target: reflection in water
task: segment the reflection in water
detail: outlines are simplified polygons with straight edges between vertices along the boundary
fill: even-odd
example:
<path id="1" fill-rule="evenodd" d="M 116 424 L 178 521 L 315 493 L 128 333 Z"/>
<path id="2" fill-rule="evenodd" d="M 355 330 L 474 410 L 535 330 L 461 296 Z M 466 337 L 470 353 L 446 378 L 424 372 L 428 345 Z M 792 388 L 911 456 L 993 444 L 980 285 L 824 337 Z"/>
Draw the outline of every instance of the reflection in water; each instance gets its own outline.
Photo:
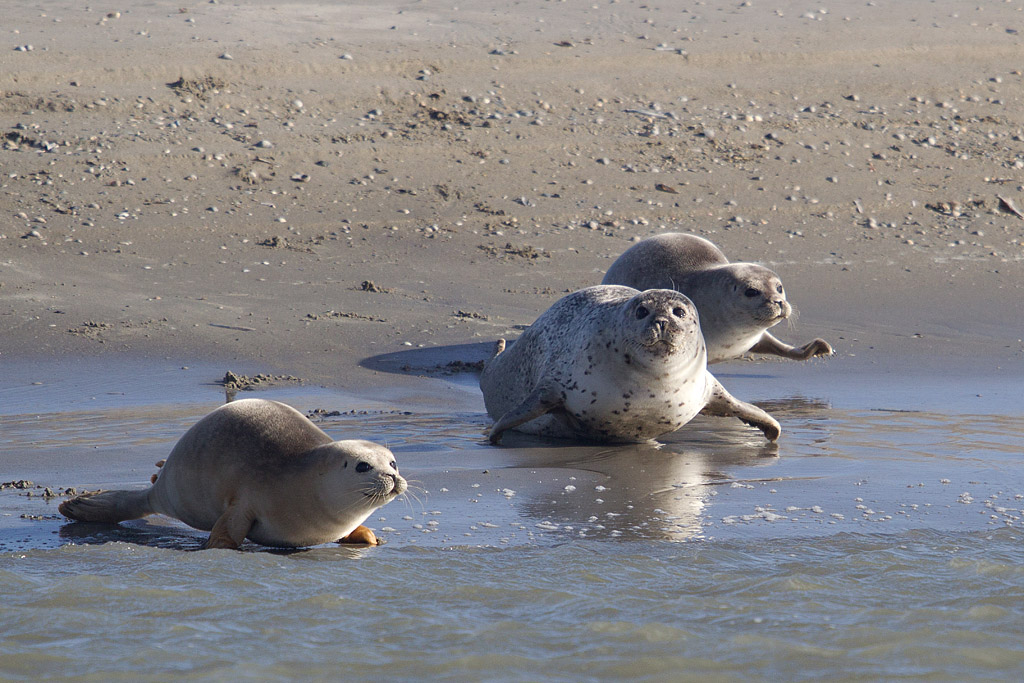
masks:
<path id="1" fill-rule="evenodd" d="M 189 551 L 202 551 L 209 533 L 193 529 L 175 520 L 158 514 L 144 519 L 112 524 L 75 522 L 66 522 L 60 528 L 58 534 L 61 542 L 79 545 L 100 545 L 120 542 L 170 550 Z M 247 540 L 237 550 L 244 552 L 267 553 L 277 555 L 294 555 L 328 548 L 355 556 L 367 549 L 361 546 L 345 546 L 331 543 L 313 548 L 293 548 L 264 546 Z"/>
<path id="2" fill-rule="evenodd" d="M 504 441 L 516 467 L 561 468 L 596 474 L 595 482 L 578 485 L 569 482 L 558 495 L 540 495 L 523 507 L 523 511 L 543 524 L 584 537 L 652 538 L 679 541 L 703 537 L 709 519 L 708 508 L 721 486 L 750 487 L 752 483 L 792 477 L 766 471 L 763 477 L 751 478 L 748 471 L 742 479 L 736 479 L 735 470 L 771 467 L 779 462 L 780 445 L 765 442 L 758 431 L 735 422 L 712 417 L 699 417 L 676 432 L 663 437 L 664 443 L 633 444 L 610 447 L 584 446 L 510 433 Z M 796 396 L 760 404 L 786 426 L 799 425 L 800 438 L 819 444 L 827 442 L 831 434 L 828 402 Z"/>
<path id="3" fill-rule="evenodd" d="M 353 411 L 342 414 L 329 412 L 307 415 L 315 424 L 334 438 L 359 438 L 382 443 L 395 452 L 414 450 L 418 452 L 438 452 L 479 447 L 484 442 L 488 424 L 487 415 L 475 414 L 427 414 L 404 411 Z"/>
<path id="4" fill-rule="evenodd" d="M 191 529 L 162 516 L 154 516 L 143 520 L 134 520 L 117 524 L 78 522 L 66 522 L 59 528 L 59 537 L 63 542 L 88 545 L 121 542 L 170 549 L 194 551 L 202 548 L 208 534 Z"/>
<path id="5" fill-rule="evenodd" d="M 557 525 L 582 537 L 653 538 L 678 541 L 701 537 L 706 519 L 706 509 L 720 485 L 744 485 L 732 478 L 729 472 L 733 467 L 767 467 L 776 462 L 772 449 L 742 448 L 717 451 L 676 445 L 646 444 L 630 444 L 582 454 L 578 449 L 567 449 L 569 453 L 546 458 L 544 467 L 558 467 L 599 476 L 593 477 L 577 476 L 578 484 L 571 482 L 553 496 L 540 493 L 521 507 L 524 513 L 553 528 Z"/>

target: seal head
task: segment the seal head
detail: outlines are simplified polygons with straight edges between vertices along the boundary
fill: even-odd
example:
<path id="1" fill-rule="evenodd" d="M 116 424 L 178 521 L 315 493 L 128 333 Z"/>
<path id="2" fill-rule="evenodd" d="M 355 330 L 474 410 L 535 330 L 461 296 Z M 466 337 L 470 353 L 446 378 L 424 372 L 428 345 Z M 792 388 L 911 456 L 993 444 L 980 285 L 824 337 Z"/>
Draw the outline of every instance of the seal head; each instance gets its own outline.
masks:
<path id="1" fill-rule="evenodd" d="M 669 290 L 651 290 L 639 293 L 621 306 L 619 327 L 623 346 L 634 351 L 638 360 L 651 359 L 664 360 L 676 355 L 694 357 L 703 352 L 703 341 L 699 334 L 694 334 L 694 328 L 697 324 L 697 312 L 692 302 L 685 297 Z"/>
<path id="2" fill-rule="evenodd" d="M 738 263 L 715 266 L 680 279 L 702 314 L 703 330 L 708 348 L 709 364 L 740 356 L 760 342 L 768 329 L 789 318 L 793 312 L 792 305 L 787 301 L 782 281 L 772 270 L 756 264 Z"/>
<path id="3" fill-rule="evenodd" d="M 791 319 L 793 312 L 780 279 L 772 270 L 754 263 L 731 263 L 713 243 L 694 234 L 666 233 L 642 240 L 625 251 L 607 271 L 602 283 L 623 285 L 639 289 L 672 288 L 689 297 L 700 311 L 702 330 L 707 347 L 708 363 L 715 363 L 738 357 L 748 351 L 770 354 L 800 360 L 833 353 L 831 346 L 820 338 L 799 347 L 792 347 L 766 331 L 783 320 Z"/>

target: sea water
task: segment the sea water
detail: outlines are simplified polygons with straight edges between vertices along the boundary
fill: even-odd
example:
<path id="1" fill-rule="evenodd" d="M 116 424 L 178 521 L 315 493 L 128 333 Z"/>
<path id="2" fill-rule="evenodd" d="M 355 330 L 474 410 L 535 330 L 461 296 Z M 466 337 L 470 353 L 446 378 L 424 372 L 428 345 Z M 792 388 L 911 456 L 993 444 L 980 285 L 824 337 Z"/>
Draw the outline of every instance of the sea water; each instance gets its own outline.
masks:
<path id="1" fill-rule="evenodd" d="M 254 394 L 295 404 L 336 439 L 357 436 L 387 443 L 412 486 L 409 496 L 381 508 L 366 522 L 387 542 L 371 549 L 327 545 L 289 553 L 247 543 L 242 551 L 199 551 L 205 535 L 161 516 L 114 526 L 67 523 L 44 488 L 141 487 L 184 429 L 225 399 L 213 368 L 121 363 L 115 368 L 82 362 L 52 373 L 44 364 L 0 379 L 0 482 L 32 480 L 32 486 L 0 490 L 0 680 L 656 680 L 1021 680 L 1024 670 L 1024 413 L 1019 406 L 1020 377 L 991 373 L 889 372 L 783 363 L 720 365 L 715 372 L 735 396 L 756 401 L 779 419 L 785 432 L 777 447 L 734 420 L 701 417 L 659 445 L 585 446 L 508 435 L 500 448 L 486 444 L 487 419 L 472 377 L 422 378 L 419 390 L 363 397 L 317 387 L 289 386 Z"/>

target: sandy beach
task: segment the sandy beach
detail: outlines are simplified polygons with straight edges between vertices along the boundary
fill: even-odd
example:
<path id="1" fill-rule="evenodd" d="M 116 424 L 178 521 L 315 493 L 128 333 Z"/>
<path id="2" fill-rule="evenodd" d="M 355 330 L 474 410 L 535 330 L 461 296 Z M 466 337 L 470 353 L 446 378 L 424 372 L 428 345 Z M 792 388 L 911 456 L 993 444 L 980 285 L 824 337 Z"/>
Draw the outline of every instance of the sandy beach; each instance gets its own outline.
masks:
<path id="1" fill-rule="evenodd" d="M 236 1 L 81 4 L 6 3 L 0 37 L 0 338 L 0 484 L 30 478 L 43 487 L 141 485 L 178 435 L 224 396 L 224 372 L 269 376 L 255 392 L 295 404 L 335 432 L 388 442 L 421 497 L 370 521 L 389 544 L 365 554 L 334 548 L 286 558 L 267 553 L 195 554 L 198 534 L 157 521 L 95 531 L 64 523 L 50 500 L 10 487 L 0 494 L 0 602 L 21 616 L 0 637 L 0 673 L 11 676 L 125 673 L 175 679 L 190 628 L 209 639 L 187 665 L 214 677 L 269 679 L 290 656 L 295 678 L 331 677 L 336 655 L 306 644 L 342 642 L 380 627 L 395 636 L 369 656 L 401 680 L 485 678 L 506 670 L 510 680 L 678 679 L 678 668 L 727 680 L 926 677 L 1018 679 L 1022 669 L 1019 542 L 1022 509 L 1020 380 L 1024 366 L 1024 3 L 939 0 L 688 2 L 360 2 Z M 754 261 L 777 271 L 798 314 L 771 332 L 793 345 L 824 337 L 837 354 L 803 363 L 756 357 L 712 368 L 733 395 L 765 407 L 784 425 L 777 449 L 737 422 L 700 418 L 658 448 L 608 450 L 514 440 L 496 449 L 482 439 L 489 424 L 473 371 L 499 337 L 512 339 L 564 294 L 600 282 L 610 263 L 637 240 L 670 230 L 712 239 L 732 261 Z M 79 648 L 74 619 L 51 635 L 53 594 L 72 615 L 123 614 Z M 420 611 L 406 619 L 409 602 L 367 586 L 382 574 L 419 591 Z M 267 646 L 246 670 L 230 652 L 242 631 Z M 350 625 L 347 581 L 356 579 L 375 610 Z M 267 601 L 281 608 L 281 632 L 249 632 Z M 102 654 L 127 642 L 144 654 L 118 670 Z M 631 577 L 636 600 L 608 596 L 621 577 Z M 154 574 L 174 588 L 152 593 Z M 174 634 L 156 614 L 173 615 Z"/>
<path id="2" fill-rule="evenodd" d="M 667 230 L 694 232 L 714 240 L 732 260 L 756 261 L 779 271 L 800 314 L 782 338 L 827 337 L 842 357 L 857 353 L 887 364 L 909 354 L 977 355 L 1020 362 L 1024 223 L 999 197 L 1024 210 L 1020 8 L 1015 2 L 968 9 L 955 2 L 852 3 L 815 11 L 781 2 L 661 9 L 624 1 L 593 9 L 569 3 L 448 7 L 435 3 L 315 5 L 304 3 L 210 3 L 86 10 L 70 4 L 9 8 L 0 82 L 0 117 L 4 131 L 0 260 L 0 354 L 5 365 L 25 355 L 134 353 L 251 360 L 308 380 L 361 387 L 379 381 L 358 367 L 364 357 L 415 347 L 446 346 L 513 335 L 565 292 L 598 283 L 609 263 L 635 239 Z"/>

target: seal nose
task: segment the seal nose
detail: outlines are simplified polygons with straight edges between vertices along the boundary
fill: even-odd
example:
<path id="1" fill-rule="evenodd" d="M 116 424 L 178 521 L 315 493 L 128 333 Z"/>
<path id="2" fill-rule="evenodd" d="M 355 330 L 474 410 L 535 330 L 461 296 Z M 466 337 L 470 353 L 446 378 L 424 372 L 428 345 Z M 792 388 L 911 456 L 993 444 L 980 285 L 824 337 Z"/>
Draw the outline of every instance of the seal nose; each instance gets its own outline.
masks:
<path id="1" fill-rule="evenodd" d="M 388 473 L 384 475 L 391 479 L 391 488 L 393 493 L 400 495 L 406 489 L 406 481 L 396 472 L 394 473 Z"/>

